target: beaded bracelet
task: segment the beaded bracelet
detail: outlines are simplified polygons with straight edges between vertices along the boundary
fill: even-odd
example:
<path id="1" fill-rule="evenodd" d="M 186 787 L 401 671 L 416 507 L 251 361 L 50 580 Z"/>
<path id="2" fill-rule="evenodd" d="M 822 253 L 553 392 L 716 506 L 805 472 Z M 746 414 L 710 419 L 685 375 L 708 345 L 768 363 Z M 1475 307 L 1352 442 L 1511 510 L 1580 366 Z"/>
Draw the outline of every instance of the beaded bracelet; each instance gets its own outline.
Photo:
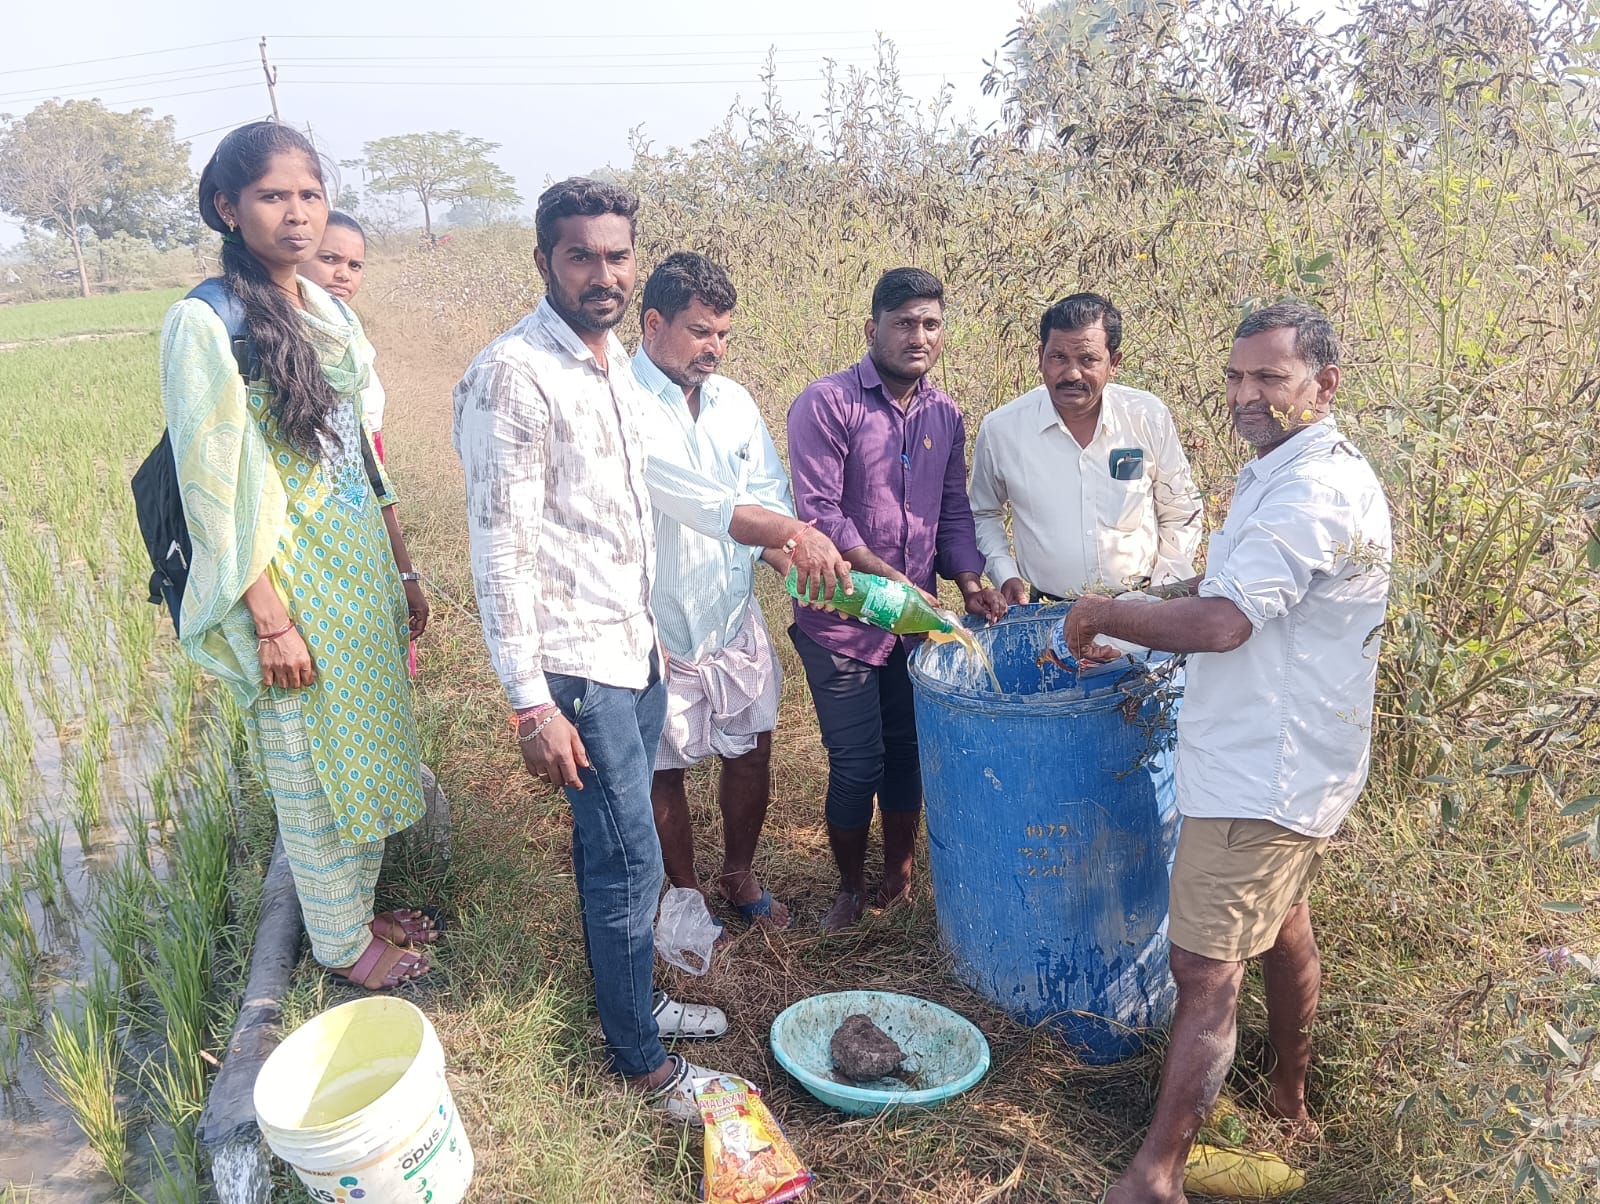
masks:
<path id="1" fill-rule="evenodd" d="M 557 704 L 552 701 L 543 704 L 514 710 L 509 717 L 509 727 L 516 732 L 520 727 L 521 723 L 531 718 L 535 718 L 556 708 Z"/>

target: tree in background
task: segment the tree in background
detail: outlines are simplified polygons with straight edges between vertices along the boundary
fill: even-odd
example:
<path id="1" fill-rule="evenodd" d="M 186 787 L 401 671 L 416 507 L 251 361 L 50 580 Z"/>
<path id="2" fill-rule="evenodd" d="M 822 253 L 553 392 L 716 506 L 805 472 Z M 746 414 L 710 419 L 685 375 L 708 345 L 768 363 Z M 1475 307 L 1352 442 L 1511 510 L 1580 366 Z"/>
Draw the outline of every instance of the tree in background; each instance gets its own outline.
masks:
<path id="1" fill-rule="evenodd" d="M 101 246 L 122 235 L 166 247 L 192 239 L 192 222 L 187 216 L 193 179 L 188 167 L 186 146 L 175 141 L 171 117 L 156 119 L 148 108 L 117 114 L 96 101 L 48 101 L 21 117 L 0 117 L 0 211 L 65 238 L 72 248 L 82 296 L 90 293 L 84 250 L 86 237 L 92 235 Z"/>
<path id="2" fill-rule="evenodd" d="M 480 198 L 472 197 L 455 202 L 445 216 L 445 225 L 462 228 L 484 228 L 509 222 L 515 217 L 512 203 L 494 198 Z"/>
<path id="3" fill-rule="evenodd" d="M 0 208 L 8 214 L 65 236 L 74 250 L 81 296 L 89 296 L 89 282 L 83 254 L 83 238 L 89 212 L 106 191 L 106 174 L 97 133 L 88 124 L 57 118 L 62 107 L 50 102 L 23 119 L 8 119 L 0 136 Z"/>
<path id="4" fill-rule="evenodd" d="M 189 144 L 177 141 L 173 116 L 156 117 L 151 109 L 138 109 L 128 113 L 112 112 L 96 102 L 66 102 L 62 107 L 99 132 L 108 190 L 86 221 L 99 239 L 110 242 L 118 233 L 147 241 L 160 250 L 195 243 L 201 231 L 195 216 L 194 192 L 197 182 L 189 166 Z"/>
<path id="5" fill-rule="evenodd" d="M 500 144 L 467 136 L 459 130 L 388 136 L 363 145 L 364 159 L 345 162 L 345 166 L 363 169 L 369 191 L 380 193 L 410 193 L 422 206 L 425 236 L 433 242 L 432 209 L 437 202 L 473 200 L 513 205 L 522 201 L 509 174 L 488 158 Z"/>

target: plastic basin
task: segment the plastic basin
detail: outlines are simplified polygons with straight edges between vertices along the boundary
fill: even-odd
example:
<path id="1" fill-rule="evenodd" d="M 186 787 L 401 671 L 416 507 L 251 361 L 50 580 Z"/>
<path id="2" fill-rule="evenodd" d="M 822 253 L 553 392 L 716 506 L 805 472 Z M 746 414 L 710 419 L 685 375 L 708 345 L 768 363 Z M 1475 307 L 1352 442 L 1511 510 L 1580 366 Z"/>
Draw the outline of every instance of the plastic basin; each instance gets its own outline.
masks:
<path id="1" fill-rule="evenodd" d="M 939 1104 L 971 1088 L 986 1072 L 991 1061 L 988 1043 L 974 1024 L 952 1010 L 922 998 L 889 992 L 862 990 L 815 995 L 796 1002 L 777 1016 L 770 1030 L 771 1047 L 780 1065 L 816 1098 L 851 1115 L 873 1115 L 891 1108 L 924 1108 Z M 830 1046 L 835 1031 L 848 1016 L 863 1012 L 908 1053 L 903 1068 L 909 1083 L 895 1077 L 861 1085 L 835 1079 Z"/>

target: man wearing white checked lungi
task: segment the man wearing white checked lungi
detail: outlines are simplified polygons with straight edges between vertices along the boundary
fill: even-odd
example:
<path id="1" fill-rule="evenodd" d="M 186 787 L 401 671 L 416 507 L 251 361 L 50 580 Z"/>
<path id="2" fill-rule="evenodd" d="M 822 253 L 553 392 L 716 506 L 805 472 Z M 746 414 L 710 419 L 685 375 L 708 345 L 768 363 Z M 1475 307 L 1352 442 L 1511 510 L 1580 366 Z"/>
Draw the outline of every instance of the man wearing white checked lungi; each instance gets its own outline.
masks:
<path id="1" fill-rule="evenodd" d="M 667 878 L 673 886 L 702 889 L 695 867 L 693 831 L 685 789 L 685 770 L 712 755 L 722 757 L 718 799 L 723 818 L 724 854 L 716 891 L 747 923 L 789 927 L 790 911 L 763 886 L 752 865 L 770 799 L 770 751 L 781 691 L 781 671 L 752 587 L 756 562 L 763 557 L 782 572 L 789 567 L 783 550 L 753 548 L 699 535 L 658 511 L 655 518 L 657 573 L 651 604 L 668 657 L 668 712 L 656 758 L 652 800 Z M 735 382 L 716 374 L 727 347 L 737 293 L 723 269 L 698 254 L 679 252 L 660 262 L 645 285 L 641 310 L 642 342 L 632 361 L 636 378 L 661 404 L 646 427 L 650 440 L 670 440 L 681 448 L 684 463 L 727 486 L 747 502 L 793 516 L 793 500 L 783 465 L 753 397 Z"/>

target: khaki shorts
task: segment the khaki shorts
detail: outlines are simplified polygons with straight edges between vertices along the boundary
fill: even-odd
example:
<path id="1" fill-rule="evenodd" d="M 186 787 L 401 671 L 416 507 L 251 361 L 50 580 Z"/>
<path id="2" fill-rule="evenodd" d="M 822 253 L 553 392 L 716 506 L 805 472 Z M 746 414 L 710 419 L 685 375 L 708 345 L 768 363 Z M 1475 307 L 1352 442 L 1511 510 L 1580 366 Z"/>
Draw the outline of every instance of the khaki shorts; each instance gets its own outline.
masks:
<path id="1" fill-rule="evenodd" d="M 1322 861 L 1328 839 L 1305 836 L 1264 819 L 1184 818 L 1171 875 L 1168 929 L 1173 946 L 1217 961 L 1240 962 L 1271 950 L 1291 909 L 1308 900 L 1310 887 Z"/>

